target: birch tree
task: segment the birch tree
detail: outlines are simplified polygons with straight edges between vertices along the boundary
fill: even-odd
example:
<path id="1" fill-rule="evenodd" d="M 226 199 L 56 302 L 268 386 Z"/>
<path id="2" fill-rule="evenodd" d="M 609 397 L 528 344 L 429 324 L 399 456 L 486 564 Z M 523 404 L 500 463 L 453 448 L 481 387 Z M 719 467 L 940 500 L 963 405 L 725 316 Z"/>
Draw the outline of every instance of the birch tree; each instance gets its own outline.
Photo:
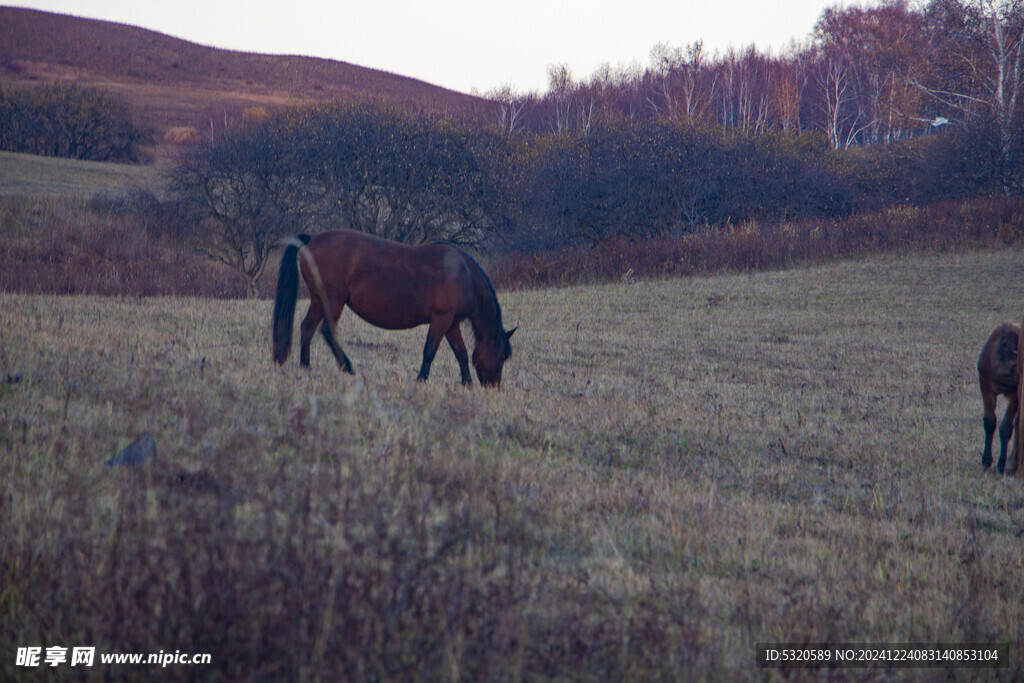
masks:
<path id="1" fill-rule="evenodd" d="M 998 139 L 999 173 L 1002 192 L 1009 195 L 1020 188 L 1020 170 L 1016 160 L 1019 156 L 1020 94 L 1024 77 L 1024 0 L 935 0 L 927 8 L 933 35 L 929 72 L 912 76 L 911 81 L 939 107 L 959 114 L 961 119 L 975 123 L 982 117 L 988 116 L 995 126 Z"/>

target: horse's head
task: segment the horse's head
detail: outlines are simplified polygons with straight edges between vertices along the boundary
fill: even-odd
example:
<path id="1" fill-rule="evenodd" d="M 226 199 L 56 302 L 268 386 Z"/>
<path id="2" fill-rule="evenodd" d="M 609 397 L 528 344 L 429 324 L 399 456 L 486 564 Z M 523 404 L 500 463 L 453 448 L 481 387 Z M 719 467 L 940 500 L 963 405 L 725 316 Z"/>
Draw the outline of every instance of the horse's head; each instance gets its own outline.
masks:
<path id="1" fill-rule="evenodd" d="M 509 340 L 517 328 L 511 330 L 503 331 L 495 338 L 489 338 L 477 341 L 472 358 L 480 384 L 484 386 L 492 386 L 496 388 L 500 388 L 503 364 L 513 355 Z"/>

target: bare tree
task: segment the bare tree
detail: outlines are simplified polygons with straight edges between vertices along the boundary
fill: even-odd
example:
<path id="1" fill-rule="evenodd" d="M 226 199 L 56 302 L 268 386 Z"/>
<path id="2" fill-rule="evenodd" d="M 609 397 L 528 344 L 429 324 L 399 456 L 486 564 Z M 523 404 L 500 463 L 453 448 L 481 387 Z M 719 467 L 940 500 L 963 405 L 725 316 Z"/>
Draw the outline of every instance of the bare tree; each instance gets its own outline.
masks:
<path id="1" fill-rule="evenodd" d="M 804 98 L 804 92 L 809 79 L 806 61 L 803 54 L 797 54 L 787 62 L 782 63 L 772 91 L 772 110 L 773 118 L 781 130 L 785 132 L 797 132 L 802 129 L 801 104 Z"/>
<path id="2" fill-rule="evenodd" d="M 1024 68 L 1024 0 L 982 0 L 977 3 L 980 10 L 988 48 L 995 72 L 985 78 L 986 89 L 989 93 L 998 127 L 1001 159 L 1004 170 L 1002 179 L 1004 194 L 1009 195 L 1013 188 L 1011 159 L 1015 124 Z"/>
<path id="3" fill-rule="evenodd" d="M 548 66 L 548 95 L 554 106 L 554 119 L 552 126 L 554 132 L 560 134 L 569 130 L 571 109 L 573 104 L 574 82 L 571 70 L 566 64 Z"/>
<path id="4" fill-rule="evenodd" d="M 995 123 L 998 131 L 1001 181 L 1003 192 L 1009 195 L 1019 183 L 1013 162 L 1019 101 L 1024 79 L 1024 0 L 936 0 L 927 8 L 932 20 L 934 35 L 929 72 L 909 74 L 910 82 L 941 107 L 958 112 L 965 120 L 976 119 L 979 113 L 987 113 Z"/>
<path id="5" fill-rule="evenodd" d="M 736 103 L 737 115 L 736 119 L 739 128 L 748 133 L 760 134 L 767 124 L 770 107 L 770 94 L 772 83 L 772 71 L 767 58 L 762 58 L 756 51 L 753 45 L 738 59 L 737 66 L 739 84 Z"/>
<path id="6" fill-rule="evenodd" d="M 522 127 L 524 111 L 530 98 L 526 95 L 514 89 L 511 84 L 505 84 L 500 87 L 488 92 L 485 97 L 493 102 L 496 119 L 499 130 L 509 134 L 515 134 Z"/>
<path id="7" fill-rule="evenodd" d="M 658 100 L 651 98 L 649 102 L 654 110 L 662 112 L 668 119 L 692 122 L 704 119 L 708 112 L 716 89 L 717 73 L 709 67 L 706 53 L 702 41 L 696 41 L 683 48 L 673 48 L 665 43 L 658 43 L 651 51 L 651 63 L 658 87 L 654 94 Z"/>
<path id="8" fill-rule="evenodd" d="M 266 136 L 246 132 L 221 138 L 207 146 L 191 149 L 181 156 L 171 174 L 171 187 L 184 214 L 181 218 L 181 238 L 199 253 L 236 271 L 245 279 L 248 297 L 256 297 L 258 284 L 271 252 L 282 238 L 303 228 L 308 221 L 310 208 L 317 199 L 312 183 L 304 183 L 289 165 L 290 159 Z"/>
<path id="9" fill-rule="evenodd" d="M 859 135 L 873 125 L 874 121 L 869 112 L 865 111 L 864 103 L 856 86 L 854 70 L 850 63 L 840 56 L 829 55 L 824 57 L 818 71 L 818 81 L 823 90 L 825 113 L 825 132 L 834 149 L 847 149 L 855 143 Z"/>

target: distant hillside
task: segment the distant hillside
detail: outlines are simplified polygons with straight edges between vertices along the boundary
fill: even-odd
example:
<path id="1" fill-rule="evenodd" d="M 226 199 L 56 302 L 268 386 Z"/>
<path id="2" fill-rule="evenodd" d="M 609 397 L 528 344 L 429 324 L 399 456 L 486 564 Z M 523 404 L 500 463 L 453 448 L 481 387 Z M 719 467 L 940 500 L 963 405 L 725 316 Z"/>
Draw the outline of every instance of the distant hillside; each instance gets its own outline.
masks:
<path id="1" fill-rule="evenodd" d="M 153 128 L 159 141 L 174 127 L 194 127 L 201 132 L 239 118 L 246 107 L 262 107 L 269 110 L 299 103 L 373 97 L 389 99 L 417 109 L 475 115 L 485 110 L 481 99 L 394 74 L 335 61 L 305 57 L 259 55 L 210 48 L 145 29 L 115 23 L 18 8 L 0 7 L 0 86 L 10 88 L 42 83 L 69 82 L 102 87 L 126 97 L 137 109 L 142 123 Z"/>

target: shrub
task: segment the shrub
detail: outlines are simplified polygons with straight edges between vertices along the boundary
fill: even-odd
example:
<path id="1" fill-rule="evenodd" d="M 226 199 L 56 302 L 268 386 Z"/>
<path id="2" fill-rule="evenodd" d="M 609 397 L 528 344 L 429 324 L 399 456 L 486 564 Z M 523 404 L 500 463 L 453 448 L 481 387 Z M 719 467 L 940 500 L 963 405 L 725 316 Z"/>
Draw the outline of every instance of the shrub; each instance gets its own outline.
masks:
<path id="1" fill-rule="evenodd" d="M 135 124 L 127 101 L 95 88 L 84 88 L 72 85 L 57 85 L 10 92 L 0 91 L 0 149 L 41 155 L 99 161 L 111 160 L 133 162 L 140 161 L 140 146 L 150 142 L 153 135 Z"/>
<path id="2" fill-rule="evenodd" d="M 500 204 L 483 167 L 477 163 L 467 130 L 444 119 L 416 118 L 383 106 L 367 105 L 289 112 L 260 125 L 249 125 L 185 153 L 172 173 L 172 191 L 189 212 L 181 217 L 185 237 L 212 259 L 234 268 L 244 277 L 250 294 L 254 294 L 271 252 L 282 238 L 300 231 L 314 231 L 332 227 L 348 227 L 409 244 L 441 240 L 464 245 L 480 243 L 503 221 Z"/>

